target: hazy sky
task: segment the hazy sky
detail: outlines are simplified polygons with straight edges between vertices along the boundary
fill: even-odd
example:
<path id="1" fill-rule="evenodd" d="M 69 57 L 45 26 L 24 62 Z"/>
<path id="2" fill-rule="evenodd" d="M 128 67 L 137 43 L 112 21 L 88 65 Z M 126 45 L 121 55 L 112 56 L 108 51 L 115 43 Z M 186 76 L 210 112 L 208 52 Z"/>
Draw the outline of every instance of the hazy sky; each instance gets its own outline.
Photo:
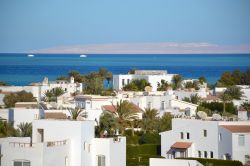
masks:
<path id="1" fill-rule="evenodd" d="M 235 45 L 250 44 L 250 0 L 0 0 L 0 52 L 23 52 L 36 49 L 64 46 L 88 44 L 127 43 L 155 43 L 166 42 L 189 43 L 189 42 L 196 43 L 204 42 L 222 45 Z"/>

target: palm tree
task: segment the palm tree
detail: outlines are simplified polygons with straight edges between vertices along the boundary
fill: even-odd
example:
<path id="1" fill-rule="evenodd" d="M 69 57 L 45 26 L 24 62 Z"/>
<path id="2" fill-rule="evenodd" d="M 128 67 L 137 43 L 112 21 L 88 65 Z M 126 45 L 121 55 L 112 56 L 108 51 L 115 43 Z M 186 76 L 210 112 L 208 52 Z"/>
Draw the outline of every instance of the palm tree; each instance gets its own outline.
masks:
<path id="1" fill-rule="evenodd" d="M 128 126 L 128 123 L 138 118 L 138 116 L 135 111 L 132 105 L 132 104 L 127 101 L 123 101 L 121 99 L 119 103 L 118 101 L 116 106 L 114 106 L 114 107 L 116 111 L 115 113 L 114 113 L 118 123 L 121 129 L 121 134 L 124 135 L 125 128 Z"/>
<path id="2" fill-rule="evenodd" d="M 54 87 L 53 93 L 56 99 L 56 103 L 57 102 L 57 98 L 65 93 L 65 91 L 60 87 L 56 87 L 55 89 Z"/>
<path id="3" fill-rule="evenodd" d="M 20 132 L 20 136 L 23 137 L 31 137 L 32 135 L 32 123 L 26 123 L 28 122 L 24 123 L 21 123 L 17 126 Z"/>
<path id="4" fill-rule="evenodd" d="M 148 132 L 152 132 L 156 127 L 157 117 L 159 115 L 158 110 L 149 108 L 146 108 L 144 113 L 143 114 L 142 127 L 144 131 L 144 133 Z"/>
<path id="5" fill-rule="evenodd" d="M 49 102 L 53 101 L 53 99 L 54 95 L 52 91 L 48 90 L 44 93 L 45 96 L 45 100 Z"/>
<path id="6" fill-rule="evenodd" d="M 182 77 L 181 75 L 174 75 L 173 80 L 175 88 L 174 86 L 174 88 L 178 89 L 179 88 L 181 87 Z"/>
<path id="7" fill-rule="evenodd" d="M 78 107 L 77 107 L 73 109 L 71 108 L 68 109 L 68 110 L 71 116 L 71 119 L 76 120 L 80 114 L 81 114 L 83 110 Z"/>
<path id="8" fill-rule="evenodd" d="M 226 111 L 226 103 L 230 102 L 232 100 L 231 96 L 226 93 L 222 93 L 220 96 L 221 101 L 222 99 L 223 105 L 223 115 Z"/>

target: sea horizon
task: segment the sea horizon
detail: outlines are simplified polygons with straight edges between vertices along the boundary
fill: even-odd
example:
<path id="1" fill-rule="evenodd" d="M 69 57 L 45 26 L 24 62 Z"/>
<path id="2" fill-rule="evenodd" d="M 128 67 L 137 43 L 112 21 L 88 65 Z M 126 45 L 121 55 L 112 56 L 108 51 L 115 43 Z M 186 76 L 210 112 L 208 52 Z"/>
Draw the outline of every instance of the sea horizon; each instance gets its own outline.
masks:
<path id="1" fill-rule="evenodd" d="M 101 68 L 106 68 L 114 74 L 126 74 L 129 70 L 133 68 L 145 70 L 167 70 L 167 73 L 180 74 L 185 78 L 197 78 L 200 76 L 205 76 L 208 80 L 208 82 L 214 84 L 219 78 L 222 73 L 228 71 L 239 70 L 243 72 L 250 68 L 250 54 L 175 54 L 84 54 L 88 56 L 85 59 L 80 57 L 81 54 L 48 54 L 26 53 L 0 53 L 0 81 L 4 81 L 11 85 L 27 85 L 34 82 L 41 82 L 44 77 L 48 77 L 51 81 L 62 75 L 66 75 L 71 70 L 76 70 L 81 73 L 86 74 L 90 72 L 97 71 Z M 28 57 L 27 54 L 34 54 L 34 57 Z"/>

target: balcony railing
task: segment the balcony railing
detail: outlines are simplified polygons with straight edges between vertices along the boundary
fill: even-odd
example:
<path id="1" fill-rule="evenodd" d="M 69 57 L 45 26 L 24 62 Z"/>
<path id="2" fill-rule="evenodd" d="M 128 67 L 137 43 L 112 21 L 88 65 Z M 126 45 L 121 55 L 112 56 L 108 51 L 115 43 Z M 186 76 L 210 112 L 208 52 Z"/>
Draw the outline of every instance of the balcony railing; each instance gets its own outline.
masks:
<path id="1" fill-rule="evenodd" d="M 67 140 L 64 140 L 60 141 L 53 141 L 47 142 L 47 147 L 61 146 L 66 145 L 67 144 Z"/>
<path id="2" fill-rule="evenodd" d="M 28 148 L 33 146 L 33 144 L 32 143 L 28 143 L 16 142 L 9 142 L 9 145 L 13 147 L 24 148 Z"/>

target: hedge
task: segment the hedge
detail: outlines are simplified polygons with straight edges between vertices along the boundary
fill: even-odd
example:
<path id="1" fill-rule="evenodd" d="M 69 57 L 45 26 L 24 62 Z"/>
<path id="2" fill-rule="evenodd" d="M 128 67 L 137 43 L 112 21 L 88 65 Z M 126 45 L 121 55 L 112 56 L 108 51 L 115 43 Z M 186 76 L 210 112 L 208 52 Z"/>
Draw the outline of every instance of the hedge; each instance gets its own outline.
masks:
<path id="1" fill-rule="evenodd" d="M 154 144 L 145 144 L 141 145 L 127 145 L 127 166 L 148 166 L 149 164 L 149 158 L 161 158 L 160 153 L 160 145 Z"/>
<path id="2" fill-rule="evenodd" d="M 197 158 L 175 158 L 178 159 L 187 159 L 196 160 L 200 162 L 201 164 L 205 165 L 220 166 L 243 166 L 243 164 L 239 161 L 233 160 L 229 160 L 213 159 Z"/>

